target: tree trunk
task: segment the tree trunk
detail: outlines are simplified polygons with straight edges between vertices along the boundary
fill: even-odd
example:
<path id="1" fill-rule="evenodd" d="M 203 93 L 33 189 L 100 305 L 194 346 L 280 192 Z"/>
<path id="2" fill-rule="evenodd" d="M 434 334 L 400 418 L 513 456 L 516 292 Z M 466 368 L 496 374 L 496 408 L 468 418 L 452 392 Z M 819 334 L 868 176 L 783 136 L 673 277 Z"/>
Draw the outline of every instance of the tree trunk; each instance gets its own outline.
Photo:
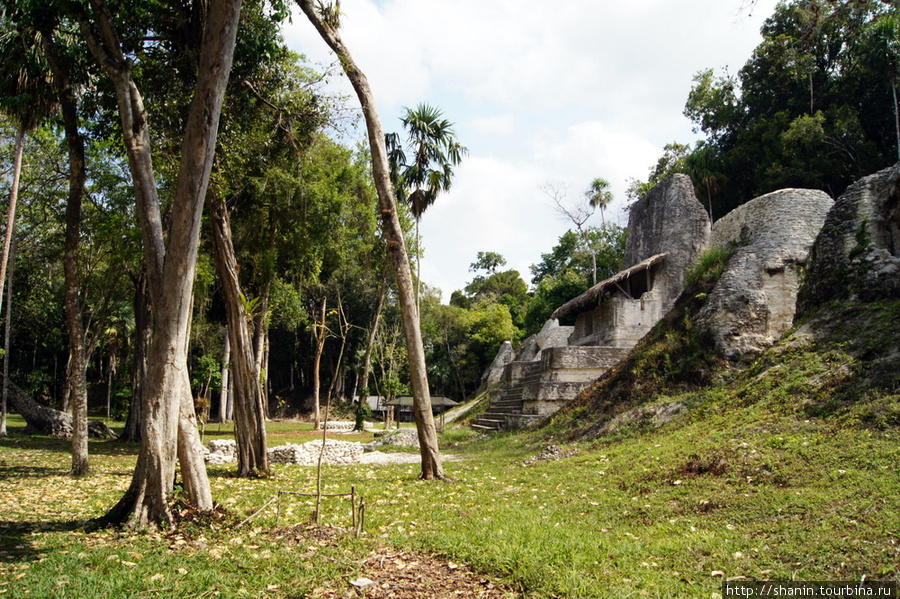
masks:
<path id="1" fill-rule="evenodd" d="M 134 528 L 154 528 L 172 520 L 171 502 L 177 454 L 181 462 L 182 476 L 189 500 L 198 510 L 210 510 L 213 506 L 204 462 L 193 420 L 193 406 L 188 375 L 186 350 L 203 206 L 211 170 L 222 103 L 232 61 L 241 5 L 240 0 L 210 0 L 205 21 L 194 94 L 187 117 L 168 235 L 164 235 L 150 147 L 151 138 L 142 97 L 131 75 L 131 63 L 123 53 L 105 0 L 91 0 L 94 23 L 82 16 L 80 25 L 91 51 L 109 76 L 116 91 L 123 134 L 135 189 L 154 316 L 153 338 L 143 399 L 142 444 L 131 485 L 121 500 L 104 516 L 104 522 L 126 522 Z"/>
<path id="2" fill-rule="evenodd" d="M 42 47 L 52 73 L 62 113 L 69 161 L 69 187 L 65 215 L 66 223 L 64 257 L 65 293 L 65 306 L 69 343 L 69 359 L 67 373 L 68 395 L 73 417 L 72 452 L 72 475 L 80 477 L 89 473 L 87 418 L 87 375 L 88 351 L 86 347 L 82 308 L 80 298 L 82 290 L 79 264 L 82 206 L 86 180 L 84 140 L 80 132 L 76 101 L 66 66 L 59 57 L 52 31 L 44 30 L 42 37 Z"/>
<path id="3" fill-rule="evenodd" d="M 2 374 L 3 378 L 2 389 L 0 389 L 0 401 L 2 401 L 2 425 L 0 427 L 0 436 L 7 436 L 6 423 L 6 418 L 9 393 L 8 378 L 9 366 L 12 312 L 13 284 L 13 270 L 11 267 L 8 274 L 10 281 L 7 290 L 7 315 L 4 326 L 4 344 L 3 342 L 4 353 L 2 365 Z M 13 241 L 10 254 L 14 256 L 15 252 L 15 237 Z M 2 305 L 3 298 L 0 295 L 0 305 Z"/>
<path id="4" fill-rule="evenodd" d="M 219 422 L 228 422 L 230 419 L 229 404 L 229 383 L 231 352 L 230 338 L 226 324 L 222 365 L 221 372 L 220 398 L 219 411 Z"/>
<path id="5" fill-rule="evenodd" d="M 269 474 L 269 468 L 266 441 L 264 404 L 259 374 L 257 369 L 253 341 L 249 328 L 249 318 L 243 302 L 227 210 L 223 202 L 212 194 L 211 206 L 215 260 L 226 302 L 227 329 L 232 351 L 232 381 L 235 391 L 235 425 L 238 459 L 238 476 L 245 477 L 257 474 Z"/>
<path id="6" fill-rule="evenodd" d="M 424 351 L 419 323 L 419 319 L 409 262 L 390 179 L 384 132 L 378 115 L 374 97 L 365 76 L 355 63 L 349 51 L 340 38 L 336 29 L 322 19 L 312 0 L 297 0 L 300 7 L 323 38 L 336 54 L 359 99 L 366 124 L 370 147 L 374 179 L 378 195 L 382 221 L 382 226 L 398 287 L 398 292 L 410 366 L 410 379 L 414 403 L 414 410 L 422 461 L 422 479 L 444 478 L 430 398 Z"/>
<path id="7" fill-rule="evenodd" d="M 327 298 L 323 297 L 320 310 L 321 318 L 321 323 L 317 322 L 315 313 L 313 319 L 313 332 L 316 343 L 316 352 L 314 360 L 313 373 L 313 383 L 312 406 L 314 418 L 314 428 L 317 429 L 321 423 L 320 408 L 320 367 L 326 336 L 326 320 Z"/>
<path id="8" fill-rule="evenodd" d="M 7 221 L 2 256 L 0 260 L 0 298 L 2 298 L 9 258 L 15 227 L 17 202 L 24 149 L 25 133 L 25 126 L 21 124 L 17 131 L 15 146 L 13 178 L 7 216 Z M 0 308 L 2 308 L 2 301 L 0 301 Z"/>
<path id="9" fill-rule="evenodd" d="M 64 412 L 42 405 L 30 397 L 19 387 L 4 377 L 3 385 L 8 387 L 8 398 L 11 409 L 21 415 L 25 420 L 29 428 L 39 433 L 55 437 L 71 437 L 73 429 L 72 416 Z M 116 438 L 115 433 L 102 421 L 89 419 L 87 428 L 89 435 L 95 438 Z"/>
<path id="10" fill-rule="evenodd" d="M 141 429 L 143 398 L 148 365 L 147 362 L 152 342 L 152 317 L 149 293 L 149 283 L 146 272 L 143 268 L 135 284 L 134 308 L 135 316 L 134 363 L 132 373 L 132 397 L 125 429 L 120 440 L 130 442 L 141 442 Z"/>

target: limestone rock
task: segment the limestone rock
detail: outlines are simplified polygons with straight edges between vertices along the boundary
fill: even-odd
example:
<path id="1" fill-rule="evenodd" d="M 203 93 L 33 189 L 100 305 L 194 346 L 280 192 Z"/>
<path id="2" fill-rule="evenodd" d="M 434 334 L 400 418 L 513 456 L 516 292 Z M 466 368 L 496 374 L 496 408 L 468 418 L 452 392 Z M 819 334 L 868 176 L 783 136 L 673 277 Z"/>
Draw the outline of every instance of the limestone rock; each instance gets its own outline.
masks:
<path id="1" fill-rule="evenodd" d="M 485 372 L 482 378 L 482 382 L 487 386 L 491 386 L 501 381 L 503 376 L 505 366 L 514 360 L 516 356 L 515 352 L 510 341 L 504 341 L 491 364 Z"/>
<path id="2" fill-rule="evenodd" d="M 768 347 L 792 325 L 796 304 L 801 268 L 806 262 L 809 249 L 821 229 L 833 201 L 826 193 L 817 190 L 785 189 L 761 196 L 739 207 L 715 223 L 711 238 L 711 247 L 738 246 L 720 279 L 710 294 L 705 307 L 697 316 L 698 324 L 712 331 L 719 353 L 734 361 L 748 361 Z"/>
<path id="3" fill-rule="evenodd" d="M 364 447 L 366 451 L 372 451 L 377 447 L 389 445 L 401 447 L 419 447 L 418 432 L 413 428 L 406 428 L 404 429 L 399 429 L 387 432 L 377 438 L 372 442 L 365 445 Z"/>
<path id="4" fill-rule="evenodd" d="M 692 181 L 687 175 L 677 174 L 663 180 L 631 208 L 623 268 L 631 267 L 654 255 L 669 253 L 657 276 L 656 287 L 664 304 L 670 304 L 682 290 L 684 283 L 684 272 L 707 246 L 710 234 L 710 218 L 696 197 Z"/>
<path id="5" fill-rule="evenodd" d="M 798 310 L 802 313 L 821 303 L 836 300 L 852 300 L 869 301 L 900 297 L 900 163 L 864 178 L 850 186 L 836 202 L 827 217 L 825 224 L 812 249 L 808 271 L 798 299 Z"/>
<path id="6" fill-rule="evenodd" d="M 555 319 L 550 319 L 544 325 L 541 330 L 536 336 L 536 343 L 540 351 L 547 349 L 567 346 L 569 337 L 573 331 L 574 327 L 568 326 L 560 326 L 559 321 Z"/>
<path id="7" fill-rule="evenodd" d="M 289 443 L 285 445 L 267 448 L 270 463 L 309 465 L 317 465 L 322 446 L 321 441 L 313 441 L 298 445 Z M 323 461 L 329 464 L 340 465 L 359 464 L 363 450 L 362 444 L 354 442 L 334 441 L 329 439 L 326 443 Z M 209 442 L 208 449 L 209 453 L 205 456 L 206 463 L 218 465 L 236 461 L 236 442 L 232 440 L 214 440 Z"/>

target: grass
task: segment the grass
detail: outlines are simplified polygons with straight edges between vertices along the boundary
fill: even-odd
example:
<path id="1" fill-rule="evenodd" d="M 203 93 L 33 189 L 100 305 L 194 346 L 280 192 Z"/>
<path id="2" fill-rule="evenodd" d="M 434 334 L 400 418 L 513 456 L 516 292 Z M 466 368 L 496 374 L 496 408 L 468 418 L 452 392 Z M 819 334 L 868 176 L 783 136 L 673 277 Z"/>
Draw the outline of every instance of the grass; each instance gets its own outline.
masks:
<path id="1" fill-rule="evenodd" d="M 452 484 L 417 481 L 418 467 L 408 465 L 335 467 L 326 469 L 326 492 L 345 492 L 353 484 L 367 502 L 366 535 L 323 540 L 304 528 L 297 532 L 283 527 L 307 521 L 313 507 L 307 497 L 284 501 L 279 529 L 272 509 L 239 530 L 233 524 L 256 510 L 279 490 L 313 490 L 313 468 L 277 465 L 272 479 L 238 480 L 224 467 L 209 469 L 215 497 L 232 518 L 206 526 L 190 525 L 160 534 L 135 534 L 113 530 L 86 532 L 81 524 L 111 506 L 127 485 L 135 454 L 111 442 L 91 442 L 93 475 L 81 481 L 67 477 L 66 442 L 23 437 L 15 432 L 0 444 L 0 594 L 15 597 L 203 596 L 288 598 L 308 596 L 317 589 L 341 587 L 364 570 L 360 560 L 380 545 L 434 553 L 465 563 L 533 597 L 708 597 L 719 591 L 722 578 L 825 580 L 896 577 L 900 526 L 900 448 L 895 430 L 875 431 L 830 424 L 827 420 L 802 420 L 755 405 L 719 413 L 713 407 L 682 426 L 617 441 L 575 445 L 575 456 L 524 467 L 522 461 L 542 448 L 541 437 L 505 435 L 489 440 L 458 439 L 452 450 L 464 459 L 445 463 Z M 342 499 L 329 499 L 323 513 L 327 526 L 349 528 L 349 506 Z"/>
<path id="2" fill-rule="evenodd" d="M 468 566 L 524 596 L 538 598 L 715 597 L 724 579 L 799 580 L 897 579 L 900 557 L 900 390 L 896 330 L 900 302 L 867 309 L 834 307 L 809 334 L 805 324 L 743 371 L 712 372 L 709 384 L 662 385 L 651 379 L 642 398 L 640 384 L 629 387 L 629 406 L 653 401 L 680 402 L 691 407 L 687 415 L 657 430 L 632 430 L 610 437 L 570 434 L 602 409 L 602 396 L 588 397 L 546 429 L 486 438 L 464 428 L 447 427 L 441 447 L 458 458 L 444 463 L 452 482 L 420 482 L 416 465 L 325 467 L 325 492 L 347 492 L 352 485 L 366 500 L 366 532 L 359 538 L 340 532 L 351 524 L 348 501 L 337 498 L 325 500 L 323 530 L 306 527 L 313 507 L 310 498 L 284 497 L 277 527 L 273 505 L 241 529 L 235 526 L 281 490 L 312 491 L 316 485 L 314 468 L 276 465 L 271 479 L 238 480 L 227 466 L 209 468 L 214 497 L 228 515 L 151 535 L 112 530 L 86 531 L 82 524 L 110 507 L 128 485 L 137 447 L 108 441 L 91 441 L 93 475 L 79 481 L 68 476 L 68 442 L 22 434 L 23 422 L 12 415 L 9 438 L 0 439 L 0 597 L 264 597 L 275 599 L 356 595 L 346 581 L 367 574 L 365 559 L 378 549 L 428 553 Z M 271 445 L 319 438 L 309 425 L 293 422 L 270 422 Z M 564 443 L 571 457 L 523 464 L 550 443 Z M 656 344 L 673 342 L 661 333 L 634 366 L 638 377 L 649 368 Z M 229 434 L 213 425 L 206 426 L 206 439 Z M 368 440 L 369 434 L 337 437 Z"/>

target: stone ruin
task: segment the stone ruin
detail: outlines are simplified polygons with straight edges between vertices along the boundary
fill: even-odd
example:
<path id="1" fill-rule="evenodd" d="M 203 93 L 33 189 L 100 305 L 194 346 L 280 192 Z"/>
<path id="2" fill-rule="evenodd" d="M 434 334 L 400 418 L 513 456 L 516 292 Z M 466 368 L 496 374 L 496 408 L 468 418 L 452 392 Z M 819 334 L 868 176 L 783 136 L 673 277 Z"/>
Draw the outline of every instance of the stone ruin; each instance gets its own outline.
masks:
<path id="1" fill-rule="evenodd" d="M 900 163 L 864 178 L 850 186 L 835 203 L 812 249 L 809 269 L 798 299 L 798 308 L 801 312 L 817 304 L 835 300 L 856 300 L 869 301 L 900 297 Z"/>
<path id="2" fill-rule="evenodd" d="M 312 466 L 318 463 L 322 445 L 322 441 L 312 441 L 302 444 L 288 444 L 268 448 L 268 456 L 270 464 L 292 464 Z M 345 465 L 360 464 L 363 452 L 363 444 L 354 442 L 337 441 L 328 439 L 325 445 L 325 453 L 322 460 L 326 463 L 337 465 Z M 205 457 L 206 463 L 219 465 L 236 461 L 236 442 L 232 440 L 214 440 L 209 442 L 208 451 Z"/>
<path id="3" fill-rule="evenodd" d="M 740 206 L 714 224 L 710 247 L 736 248 L 722 275 L 711 292 L 704 307 L 697 316 L 696 323 L 712 332 L 719 353 L 730 360 L 748 362 L 768 347 L 793 325 L 801 270 L 806 264 L 808 254 L 834 202 L 826 193 L 816 190 L 786 189 L 767 194 Z"/>
<path id="4" fill-rule="evenodd" d="M 351 465 L 363 463 L 363 454 L 369 452 L 378 452 L 379 448 L 388 446 L 414 448 L 419 447 L 418 434 L 415 428 L 404 428 L 391 431 L 376 432 L 374 441 L 367 443 L 353 442 L 328 439 L 325 446 L 325 452 L 322 458 L 324 463 L 332 465 Z M 300 444 L 288 444 L 267 448 L 270 464 L 290 464 L 310 466 L 317 466 L 322 448 L 322 440 L 318 440 Z M 219 465 L 235 462 L 237 458 L 237 443 L 232 438 L 223 440 L 211 440 L 205 450 L 205 460 L 207 464 Z M 340 432 L 343 428 L 334 428 Z"/>
<path id="5" fill-rule="evenodd" d="M 696 197 L 690 178 L 679 174 L 666 179 L 631 208 L 624 270 L 558 308 L 539 335 L 527 340 L 512 359 L 507 347 L 486 380 L 500 380 L 487 411 L 473 425 L 476 429 L 493 430 L 524 427 L 555 412 L 622 359 L 667 312 L 683 290 L 686 271 L 708 247 L 728 247 L 736 249 L 696 322 L 712 331 L 720 354 L 734 361 L 749 361 L 791 327 L 798 302 L 799 273 L 818 234 L 815 253 L 835 256 L 824 265 L 810 268 L 849 271 L 848 261 L 863 264 L 855 288 L 859 294 L 865 285 L 897 294 L 900 266 L 897 256 L 900 248 L 900 167 L 888 169 L 851 187 L 836 205 L 825 192 L 794 189 L 773 192 L 750 201 L 710 226 L 709 216 Z M 836 293 L 825 284 L 811 285 L 806 293 L 820 301 Z M 574 322 L 573 326 L 559 326 L 560 318 Z M 843 214 L 830 225 L 837 210 Z M 848 219 L 844 213 L 857 215 L 855 220 Z"/>
<path id="6" fill-rule="evenodd" d="M 708 244 L 710 233 L 710 218 L 697 199 L 690 178 L 685 175 L 675 175 L 666 179 L 632 207 L 629 221 L 624 270 L 594 286 L 582 295 L 568 302 L 555 311 L 540 333 L 526 340 L 513 360 L 509 360 L 508 349 L 502 361 L 502 387 L 492 399 L 491 406 L 472 426 L 482 429 L 520 428 L 555 412 L 606 371 L 625 357 L 631 349 L 671 307 L 683 287 L 684 273 Z M 574 325 L 561 327 L 559 319 L 569 319 Z M 488 380 L 498 378 L 489 371 Z"/>

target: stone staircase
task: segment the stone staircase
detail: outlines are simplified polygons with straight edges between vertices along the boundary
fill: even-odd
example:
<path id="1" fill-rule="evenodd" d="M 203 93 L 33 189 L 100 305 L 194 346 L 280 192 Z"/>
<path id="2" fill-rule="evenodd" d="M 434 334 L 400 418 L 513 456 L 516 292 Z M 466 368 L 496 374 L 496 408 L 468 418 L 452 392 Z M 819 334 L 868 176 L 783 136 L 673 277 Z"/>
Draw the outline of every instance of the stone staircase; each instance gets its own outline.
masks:
<path id="1" fill-rule="evenodd" d="M 479 416 L 471 426 L 476 429 L 488 431 L 498 431 L 509 428 L 519 428 L 523 426 L 513 426 L 520 421 L 539 418 L 535 415 L 524 414 L 524 401 L 523 396 L 526 386 L 539 383 L 541 375 L 541 362 L 514 362 L 506 367 L 504 385 L 485 413 Z M 511 380 L 510 373 L 516 373 L 519 377 Z"/>
<path id="2" fill-rule="evenodd" d="M 485 431 L 497 431 L 523 428 L 553 414 L 628 354 L 630 348 L 590 346 L 586 347 L 557 347 L 543 350 L 538 360 L 530 362 L 513 362 L 507 365 L 504 372 L 504 385 L 492 401 L 486 412 L 477 418 L 471 427 Z"/>

